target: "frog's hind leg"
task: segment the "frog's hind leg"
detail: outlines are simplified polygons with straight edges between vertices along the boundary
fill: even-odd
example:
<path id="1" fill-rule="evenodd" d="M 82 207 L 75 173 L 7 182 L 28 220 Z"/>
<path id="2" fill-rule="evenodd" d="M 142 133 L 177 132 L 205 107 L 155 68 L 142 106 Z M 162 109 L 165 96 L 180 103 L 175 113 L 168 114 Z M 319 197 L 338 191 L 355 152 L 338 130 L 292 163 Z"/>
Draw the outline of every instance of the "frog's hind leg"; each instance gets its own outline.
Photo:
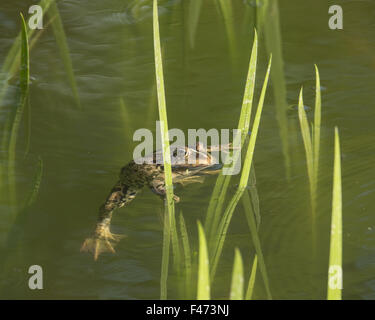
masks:
<path id="1" fill-rule="evenodd" d="M 93 236 L 85 240 L 81 248 L 81 251 L 93 252 L 95 261 L 102 252 L 115 252 L 114 247 L 115 243 L 119 241 L 123 236 L 114 234 L 110 232 L 110 227 L 113 211 L 118 208 L 122 207 L 132 201 L 135 197 L 138 190 L 128 187 L 119 181 L 112 189 L 105 203 L 100 208 L 98 221 Z"/>

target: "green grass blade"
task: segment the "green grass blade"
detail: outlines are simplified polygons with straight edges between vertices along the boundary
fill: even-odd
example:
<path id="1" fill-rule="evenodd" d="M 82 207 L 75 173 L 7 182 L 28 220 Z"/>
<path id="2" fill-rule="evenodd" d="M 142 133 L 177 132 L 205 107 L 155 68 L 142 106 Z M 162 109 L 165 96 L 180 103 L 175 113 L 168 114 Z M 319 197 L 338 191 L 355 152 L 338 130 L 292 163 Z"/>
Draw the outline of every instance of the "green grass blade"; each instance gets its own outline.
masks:
<path id="1" fill-rule="evenodd" d="M 8 87 L 7 81 L 4 81 L 6 77 L 12 78 L 17 72 L 20 65 L 21 45 L 21 31 L 16 38 L 5 59 L 2 65 L 0 73 L 0 85 L 2 85 L 0 89 L 0 105 Z M 38 3 L 42 8 L 44 14 L 48 11 L 52 0 L 42 0 Z M 34 34 L 36 30 L 34 29 L 28 29 L 27 33 L 30 40 Z M 36 36 L 37 37 L 40 35 L 41 31 L 37 30 L 39 31 Z"/>
<path id="2" fill-rule="evenodd" d="M 163 152 L 163 162 L 164 166 L 165 180 L 167 191 L 167 196 L 168 208 L 174 208 L 173 195 L 172 175 L 171 168 L 171 160 L 169 143 L 168 128 L 165 94 L 164 83 L 162 60 L 161 51 L 158 16 L 157 1 L 158 0 L 154 0 L 153 5 L 153 19 L 154 41 L 155 64 L 156 74 L 157 91 L 158 99 L 159 116 L 161 123 L 161 136 Z"/>
<path id="3" fill-rule="evenodd" d="M 340 142 L 338 129 L 336 126 L 335 131 L 335 149 L 334 158 L 333 181 L 332 213 L 331 229 L 330 250 L 328 280 L 328 287 L 327 300 L 341 300 L 342 298 L 343 279 L 342 262 L 342 194 L 341 171 L 341 161 Z"/>
<path id="4" fill-rule="evenodd" d="M 25 138 L 25 146 L 24 157 L 25 159 L 28 154 L 30 149 L 31 133 L 31 110 L 30 99 L 27 99 L 25 107 L 24 118 Z"/>
<path id="5" fill-rule="evenodd" d="M 253 296 L 253 294 L 255 283 L 257 270 L 258 260 L 257 255 L 255 255 L 253 263 L 251 272 L 247 289 L 246 293 L 245 300 L 251 300 Z"/>
<path id="6" fill-rule="evenodd" d="M 263 85 L 256 113 L 248 146 L 242 171 L 238 190 L 236 191 L 224 213 L 217 232 L 216 234 L 215 241 L 216 250 L 214 250 L 214 255 L 211 274 L 212 279 L 214 278 L 217 266 L 222 250 L 229 224 L 236 206 L 248 184 L 250 171 L 252 163 L 256 140 L 259 128 L 260 121 L 269 77 L 272 61 L 272 55 L 269 62 L 265 79 Z M 257 252 L 260 260 L 262 258 L 261 253 Z M 256 227 L 255 229 L 255 236 L 257 236 Z"/>
<path id="7" fill-rule="evenodd" d="M 240 129 L 242 134 L 241 141 L 241 149 L 249 131 L 255 85 L 255 81 L 257 60 L 258 42 L 256 30 L 255 30 L 252 50 L 249 65 L 245 87 L 241 111 L 238 125 L 238 129 Z M 218 226 L 220 217 L 221 217 L 224 200 L 227 193 L 231 177 L 230 175 L 224 176 L 220 174 L 216 182 L 213 193 L 211 197 L 206 217 L 205 228 L 207 230 L 209 237 L 211 243 Z M 236 156 L 234 156 L 234 161 L 237 161 Z"/>
<path id="8" fill-rule="evenodd" d="M 188 17 L 188 30 L 189 34 L 190 46 L 192 48 L 194 48 L 195 44 L 196 33 L 200 14 L 202 4 L 202 0 L 190 0 L 189 2 Z"/>
<path id="9" fill-rule="evenodd" d="M 244 294 L 244 278 L 243 263 L 242 258 L 240 252 L 238 248 L 236 248 L 235 251 L 234 266 L 233 264 L 232 278 L 230 295 L 230 299 L 233 300 L 243 300 Z"/>
<path id="10" fill-rule="evenodd" d="M 154 0 L 153 5 L 153 33 L 154 45 L 155 67 L 158 100 L 158 104 L 160 123 L 164 170 L 166 191 L 166 206 L 168 210 L 168 226 L 175 226 L 175 218 L 172 177 L 171 161 L 169 141 L 168 130 L 168 126 L 165 95 L 163 71 L 159 28 L 158 9 L 157 0 Z M 162 297 L 166 299 L 166 293 L 164 289 Z M 173 234 L 171 240 L 175 239 Z M 167 254 L 163 249 L 163 254 Z M 169 232 L 168 237 L 172 235 Z M 170 231 L 174 233 L 174 229 Z M 167 277 L 166 273 L 163 277 Z M 169 246 L 168 248 L 168 255 L 169 253 Z"/>
<path id="11" fill-rule="evenodd" d="M 256 30 L 254 30 L 254 37 L 252 50 L 250 59 L 248 72 L 245 87 L 240 117 L 238 125 L 238 129 L 242 130 L 241 147 L 244 143 L 249 131 L 251 115 L 254 95 L 255 85 L 255 81 L 257 64 L 258 42 L 258 38 Z"/>
<path id="12" fill-rule="evenodd" d="M 305 150 L 307 167 L 308 176 L 310 187 L 311 204 L 313 216 L 313 220 L 314 222 L 315 210 L 315 196 L 316 192 L 315 187 L 314 173 L 313 162 L 313 152 L 312 141 L 310 132 L 309 125 L 304 107 L 303 98 L 303 89 L 301 88 L 299 99 L 298 112 L 301 131 Z"/>
<path id="13" fill-rule="evenodd" d="M 210 286 L 209 263 L 207 245 L 204 230 L 200 222 L 198 221 L 199 245 L 199 260 L 198 273 L 197 296 L 197 300 L 210 300 Z"/>
<path id="14" fill-rule="evenodd" d="M 317 186 L 318 180 L 319 162 L 320 144 L 320 140 L 321 118 L 321 94 L 320 77 L 318 68 L 315 64 L 316 78 L 316 86 L 315 105 L 313 133 L 314 161 L 314 177 L 315 183 Z"/>
<path id="15" fill-rule="evenodd" d="M 267 88 L 270 71 L 272 63 L 272 57 L 271 55 L 269 62 L 261 93 L 256 114 L 254 120 L 251 133 L 248 147 L 246 155 L 239 185 L 239 189 L 243 189 L 247 187 L 249 179 L 249 176 L 253 158 L 255 147 L 258 132 L 260 123 L 261 116 L 263 108 L 265 96 Z"/>
<path id="16" fill-rule="evenodd" d="M 180 226 L 181 240 L 183 249 L 184 257 L 185 282 L 185 298 L 188 299 L 193 299 L 191 291 L 192 285 L 192 264 L 191 251 L 188 234 L 187 231 L 185 221 L 182 213 L 181 211 L 179 222 L 180 222 Z"/>
<path id="17" fill-rule="evenodd" d="M 68 78 L 69 84 L 73 93 L 73 96 L 78 108 L 81 109 L 81 104 L 79 96 L 75 77 L 68 44 L 66 36 L 60 14 L 55 0 L 51 0 L 51 4 L 48 13 L 53 20 L 52 23 L 52 27 L 56 42 L 59 49 L 60 53 L 66 72 Z"/>
<path id="18" fill-rule="evenodd" d="M 15 204 L 16 202 L 15 169 L 16 147 L 18 136 L 18 134 L 24 108 L 28 94 L 29 84 L 29 66 L 29 49 L 27 31 L 26 24 L 23 16 L 21 12 L 21 20 L 22 24 L 21 35 L 21 57 L 20 80 L 19 91 L 20 89 L 20 98 L 15 112 L 15 116 L 11 125 L 11 129 L 9 141 L 8 154 L 8 174 L 10 193 L 10 198 L 12 203 Z"/>
<path id="19" fill-rule="evenodd" d="M 175 216 L 171 216 L 171 240 L 172 244 L 173 260 L 173 264 L 174 268 L 177 273 L 177 277 L 181 275 L 181 268 L 182 264 L 181 255 L 181 250 L 178 237 L 177 230 L 177 226 Z"/>

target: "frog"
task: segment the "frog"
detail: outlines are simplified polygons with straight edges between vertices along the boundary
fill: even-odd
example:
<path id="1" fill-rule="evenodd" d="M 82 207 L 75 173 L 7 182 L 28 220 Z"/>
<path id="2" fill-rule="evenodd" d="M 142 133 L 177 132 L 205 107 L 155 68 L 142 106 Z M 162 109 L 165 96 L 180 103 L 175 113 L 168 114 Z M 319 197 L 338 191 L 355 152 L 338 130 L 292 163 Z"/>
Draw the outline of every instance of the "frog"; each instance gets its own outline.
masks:
<path id="1" fill-rule="evenodd" d="M 147 186 L 156 194 L 162 198 L 166 199 L 166 190 L 163 160 L 163 152 L 158 150 L 140 160 L 136 159 L 131 161 L 120 170 L 119 179 L 112 188 L 104 203 L 100 206 L 97 222 L 93 234 L 89 237 L 85 239 L 81 247 L 81 252 L 92 252 L 95 262 L 101 253 L 106 252 L 116 253 L 114 247 L 124 236 L 112 233 L 110 228 L 113 212 L 118 209 L 126 206 L 135 199 L 137 195 L 143 188 Z M 202 183 L 205 176 L 219 173 L 222 167 L 218 160 L 212 153 L 215 151 L 222 151 L 227 152 L 234 149 L 231 143 L 224 145 L 205 146 L 202 142 L 198 142 L 193 146 L 170 146 L 171 161 L 172 177 L 172 185 L 179 184 L 183 186 L 192 183 Z M 173 199 L 175 203 L 180 202 L 180 197 L 174 194 Z"/>

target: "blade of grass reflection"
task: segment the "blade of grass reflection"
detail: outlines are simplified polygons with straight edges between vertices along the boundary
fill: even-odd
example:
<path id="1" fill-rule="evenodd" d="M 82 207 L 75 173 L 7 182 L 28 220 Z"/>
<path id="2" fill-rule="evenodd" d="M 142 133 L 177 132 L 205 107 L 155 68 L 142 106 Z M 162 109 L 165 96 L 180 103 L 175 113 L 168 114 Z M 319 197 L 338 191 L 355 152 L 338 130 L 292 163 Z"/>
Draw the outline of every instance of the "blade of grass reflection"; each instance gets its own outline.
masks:
<path id="1" fill-rule="evenodd" d="M 286 177 L 289 181 L 291 175 L 290 170 L 291 167 L 289 149 L 289 134 L 287 112 L 287 100 L 286 85 L 284 71 L 284 65 L 282 49 L 279 12 L 277 0 L 264 0 L 261 4 L 259 1 L 257 8 L 257 26 L 264 36 L 268 53 L 273 55 L 274 59 L 273 66 L 273 70 L 271 74 L 271 78 L 274 95 L 276 110 L 276 118 L 278 123 L 282 149 L 285 165 Z"/>
<path id="2" fill-rule="evenodd" d="M 133 141 L 133 133 L 132 135 L 133 130 L 132 125 L 130 119 L 130 115 L 128 111 L 127 105 L 126 105 L 123 97 L 121 97 L 119 101 L 120 107 L 120 112 L 124 126 L 126 140 L 130 142 Z"/>
<path id="3" fill-rule="evenodd" d="M 3 65 L 3 69 L 0 73 L 0 79 L 2 74 L 7 75 L 11 78 L 16 76 L 12 73 L 18 71 L 20 66 L 21 56 L 21 48 L 19 44 L 21 32 L 14 42 L 12 47 L 7 56 L 6 61 Z M 11 110 L 11 111 L 2 129 L 2 133 L 0 141 L 0 145 L 3 146 L 3 150 L 7 149 L 9 144 L 9 140 L 12 123 L 15 114 L 15 110 Z M 25 129 L 26 133 L 25 135 L 26 141 L 25 154 L 25 158 L 29 150 L 31 136 L 30 121 L 30 112 L 25 115 Z M 34 30 L 28 30 L 28 36 L 30 39 L 29 44 L 29 52 L 39 39 L 46 29 L 51 22 L 51 19 L 45 26 L 43 30 L 41 30 L 37 33 L 31 38 L 30 38 L 33 33 Z M 9 85 L 5 78 L 0 80 L 1 87 L 0 90 L 0 107 L 7 91 Z M 3 175 L 4 168 L 0 164 L 0 177 L 4 180 L 6 179 Z M 8 59 L 13 53 L 16 49 L 19 51 L 12 56 L 13 60 Z M 30 103 L 28 100 L 27 108 L 30 109 Z"/>
<path id="4" fill-rule="evenodd" d="M 192 293 L 192 261 L 190 244 L 188 235 L 184 218 L 182 213 L 181 211 L 179 220 L 180 224 L 180 227 L 181 239 L 184 256 L 184 273 L 185 279 L 184 283 L 185 293 L 185 299 L 191 299 L 193 298 Z"/>
<path id="5" fill-rule="evenodd" d="M 256 178 L 253 164 L 250 172 L 249 185 L 247 189 L 244 193 L 242 197 L 242 202 L 244 209 L 246 218 L 249 226 L 250 232 L 253 232 L 252 227 L 252 220 L 251 222 L 252 217 L 255 217 L 255 221 L 257 228 L 255 232 L 258 232 L 259 227 L 261 219 L 260 215 L 259 200 L 258 194 L 256 186 Z M 257 254 L 255 254 L 250 276 L 247 290 L 246 295 L 246 299 L 249 300 L 252 298 L 255 282 L 258 264 Z"/>
<path id="6" fill-rule="evenodd" d="M 31 205 L 35 202 L 39 192 L 42 179 L 43 171 L 43 162 L 41 157 L 39 155 L 37 166 L 33 180 L 32 186 L 22 208 L 19 209 L 14 216 L 13 222 L 8 232 L 5 237 L 5 241 L 2 252 L 0 252 L 2 258 L 0 264 L 1 275 L 7 270 L 6 265 L 7 260 L 12 256 L 13 256 L 20 250 L 20 246 L 18 244 L 21 240 L 24 233 L 23 231 L 26 221 L 28 209 Z M 9 248 L 15 248 L 15 250 L 9 250 Z"/>
<path id="7" fill-rule="evenodd" d="M 53 31 L 60 53 L 67 75 L 71 89 L 72 90 L 74 99 L 77 105 L 78 109 L 81 109 L 81 104 L 79 96 L 75 77 L 74 73 L 73 66 L 70 55 L 70 52 L 66 36 L 60 14 L 55 0 L 51 0 L 50 8 L 48 12 L 52 20 L 52 27 Z"/>
<path id="8" fill-rule="evenodd" d="M 15 111 L 15 115 L 11 125 L 9 140 L 8 153 L 8 172 L 9 194 L 10 200 L 13 205 L 17 204 L 16 203 L 16 183 L 15 179 L 16 153 L 16 147 L 21 119 L 24 111 L 24 107 L 28 96 L 29 86 L 29 77 L 30 73 L 29 68 L 30 68 L 29 61 L 29 49 L 27 31 L 26 24 L 22 13 L 20 13 L 21 17 L 22 26 L 21 37 L 21 57 L 20 80 L 19 89 L 20 93 L 20 97 Z"/>
<path id="9" fill-rule="evenodd" d="M 202 4 L 202 0 L 190 0 L 189 2 L 188 17 L 188 30 L 189 34 L 190 46 L 193 49 L 195 45 L 195 41 L 197 28 Z"/>
<path id="10" fill-rule="evenodd" d="M 164 217 L 163 236 L 162 259 L 161 269 L 160 288 L 160 299 L 162 300 L 166 300 L 167 298 L 167 284 L 168 272 L 170 249 L 170 238 L 171 240 L 170 231 L 170 222 L 168 210 L 167 206 L 165 206 L 164 213 Z"/>
<path id="11" fill-rule="evenodd" d="M 220 11 L 222 14 L 226 30 L 229 46 L 230 55 L 232 60 L 232 64 L 236 67 L 238 63 L 237 54 L 237 45 L 236 41 L 235 34 L 233 19 L 233 10 L 232 5 L 233 5 L 232 1 L 222 0 L 216 0 L 219 4 Z"/>

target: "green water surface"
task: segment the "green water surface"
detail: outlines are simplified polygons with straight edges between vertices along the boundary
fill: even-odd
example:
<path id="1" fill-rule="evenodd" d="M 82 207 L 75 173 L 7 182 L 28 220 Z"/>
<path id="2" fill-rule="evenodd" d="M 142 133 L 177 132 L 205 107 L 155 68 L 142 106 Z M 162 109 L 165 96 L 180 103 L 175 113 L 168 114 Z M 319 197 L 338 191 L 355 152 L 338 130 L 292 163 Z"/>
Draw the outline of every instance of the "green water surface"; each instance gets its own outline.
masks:
<path id="1" fill-rule="evenodd" d="M 134 146 L 131 135 L 137 128 L 150 128 L 154 133 L 157 117 L 152 30 L 152 1 L 108 0 L 63 0 L 57 2 L 67 39 L 82 109 L 77 107 L 48 16 L 44 20 L 45 28 L 30 53 L 30 112 L 22 123 L 17 150 L 17 203 L 24 201 L 32 185 L 39 155 L 43 161 L 43 177 L 35 204 L 25 210 L 21 219 L 15 221 L 15 207 L 3 193 L 0 202 L 0 239 L 2 247 L 0 285 L 0 297 L 10 299 L 158 299 L 160 295 L 163 202 L 146 188 L 130 205 L 115 212 L 112 227 L 113 232 L 127 235 L 116 247 L 116 254 L 103 254 L 96 263 L 90 254 L 80 253 L 80 245 L 93 229 L 99 209 L 116 180 L 121 167 L 132 159 Z M 274 51 L 274 61 L 283 61 L 284 75 L 277 74 L 268 89 L 254 159 L 262 220 L 259 231 L 273 297 L 277 299 L 326 299 L 331 207 L 334 125 L 339 127 L 342 147 L 344 299 L 375 299 L 375 22 L 375 1 L 280 0 L 278 4 L 282 55 Z M 254 31 L 263 2 L 231 0 L 232 18 L 225 18 L 215 0 L 203 0 L 196 31 L 192 31 L 190 0 L 159 0 L 159 9 L 169 127 L 183 129 L 237 128 Z M 300 88 L 303 84 L 309 120 L 313 120 L 315 85 L 314 63 L 318 65 L 321 75 L 322 99 L 321 159 L 315 245 L 312 240 L 312 226 L 306 164 L 296 105 Z M 239 205 L 233 216 L 213 287 L 212 297 L 228 298 L 235 247 L 239 247 L 244 259 L 246 280 L 250 272 L 254 249 L 242 206 Z M 175 188 L 182 201 L 176 205 L 176 213 L 183 212 L 195 257 L 198 243 L 196 220 L 204 220 L 216 177 L 208 177 L 204 183 Z M 0 65 L 5 58 L 20 29 L 19 11 L 28 17 L 28 8 L 35 2 L 22 0 L 0 2 Z M 276 44 L 275 35 L 266 32 L 260 32 L 259 58 L 256 93 L 258 98 L 269 54 L 267 43 Z M 285 160 L 275 108 L 280 104 L 286 107 L 290 164 Z M 17 79 L 8 79 L 10 86 L 0 108 L 0 126 L 4 125 L 9 111 L 16 103 Z M 338 2 L 343 6 L 344 30 L 331 30 L 328 26 L 328 7 Z M 44 274 L 44 290 L 30 290 L 28 286 L 28 267 L 36 264 L 42 266 Z M 285 82 L 286 102 L 275 100 L 276 78 L 282 76 Z M 180 298 L 172 271 L 168 284 L 170 288 L 168 298 Z M 262 280 L 258 276 L 255 287 L 255 298 L 266 298 Z M 24 157 L 27 122 L 30 122 L 30 152 Z M 228 194 L 233 195 L 239 179 L 233 178 Z M 270 25 L 274 17 L 265 15 L 263 23 Z M 122 98 L 126 106 L 126 113 L 120 104 Z"/>

